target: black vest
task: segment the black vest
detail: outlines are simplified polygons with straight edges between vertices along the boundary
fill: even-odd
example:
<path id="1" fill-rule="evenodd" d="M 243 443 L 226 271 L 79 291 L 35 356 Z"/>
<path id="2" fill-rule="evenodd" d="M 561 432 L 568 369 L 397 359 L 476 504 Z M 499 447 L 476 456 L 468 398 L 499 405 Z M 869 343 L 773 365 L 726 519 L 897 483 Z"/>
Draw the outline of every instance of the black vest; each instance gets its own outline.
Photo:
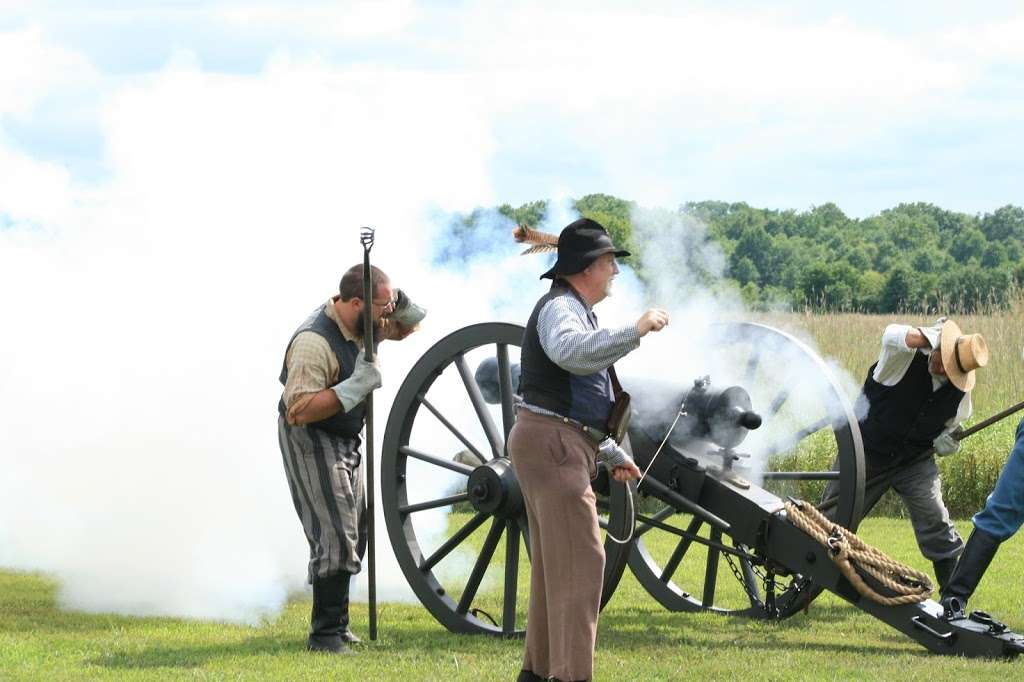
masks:
<path id="1" fill-rule="evenodd" d="M 918 351 L 903 378 L 893 386 L 885 386 L 874 380 L 873 375 L 877 362 L 869 369 L 863 388 L 863 396 L 868 402 L 868 413 L 859 423 L 866 455 L 877 464 L 890 465 L 896 460 L 915 457 L 932 447 L 932 442 L 946 427 L 946 423 L 956 414 L 964 393 L 948 381 L 937 390 L 933 390 L 932 376 L 928 371 L 928 356 Z"/>
<path id="2" fill-rule="evenodd" d="M 607 370 L 603 370 L 587 375 L 575 375 L 563 369 L 550 360 L 541 345 L 537 329 L 537 323 L 541 309 L 550 301 L 561 296 L 579 296 L 570 288 L 557 283 L 537 303 L 526 325 L 521 351 L 521 372 L 519 390 L 525 402 L 570 418 L 602 431 L 607 430 L 607 422 L 613 402 L 612 388 Z M 585 323 L 587 327 L 596 329 L 596 321 L 588 319 Z"/>
<path id="3" fill-rule="evenodd" d="M 339 364 L 340 372 L 338 383 L 342 382 L 352 374 L 359 349 L 356 343 L 346 340 L 336 322 L 326 315 L 326 304 L 313 312 L 291 337 L 288 348 L 299 333 L 309 331 L 319 334 L 327 341 Z M 358 404 L 350 413 L 343 410 L 327 418 L 307 425 L 334 435 L 347 438 L 357 438 L 363 426 L 365 414 L 365 402 Z M 279 379 L 282 385 L 286 384 L 288 376 L 287 364 L 283 363 Z M 287 409 L 281 399 L 278 406 L 279 413 L 284 416 Z"/>

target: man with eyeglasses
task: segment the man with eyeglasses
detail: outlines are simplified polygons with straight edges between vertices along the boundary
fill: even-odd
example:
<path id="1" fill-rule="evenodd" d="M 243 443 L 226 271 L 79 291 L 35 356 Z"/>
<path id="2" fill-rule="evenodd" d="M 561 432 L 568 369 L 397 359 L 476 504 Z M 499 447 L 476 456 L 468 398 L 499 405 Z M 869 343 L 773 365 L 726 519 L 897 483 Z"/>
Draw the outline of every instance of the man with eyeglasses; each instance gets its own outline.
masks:
<path id="1" fill-rule="evenodd" d="M 348 652 L 347 644 L 361 641 L 349 629 L 349 585 L 352 576 L 360 571 L 366 544 L 364 485 L 360 449 L 366 397 L 381 384 L 379 369 L 364 358 L 363 317 L 364 313 L 363 264 L 351 267 L 340 280 L 339 293 L 313 311 L 290 339 L 279 379 L 285 387 L 278 406 L 279 443 L 293 502 L 310 547 L 308 578 L 313 587 L 313 604 L 307 650 L 337 653 Z M 387 274 L 371 265 L 371 306 L 375 340 L 402 340 L 412 333 L 427 313 L 398 289 L 393 290 Z"/>

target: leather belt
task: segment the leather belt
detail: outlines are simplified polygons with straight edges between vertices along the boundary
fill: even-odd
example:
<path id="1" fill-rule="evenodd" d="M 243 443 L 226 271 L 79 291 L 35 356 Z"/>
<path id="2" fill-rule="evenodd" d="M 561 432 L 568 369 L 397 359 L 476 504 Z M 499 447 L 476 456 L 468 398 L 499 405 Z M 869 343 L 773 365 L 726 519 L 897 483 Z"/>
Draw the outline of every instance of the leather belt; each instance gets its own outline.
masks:
<path id="1" fill-rule="evenodd" d="M 534 415 L 549 418 L 574 427 L 580 430 L 589 437 L 599 443 L 609 436 L 607 432 L 587 425 L 576 420 L 551 412 L 540 412 L 525 406 L 519 405 L 524 409 Z"/>

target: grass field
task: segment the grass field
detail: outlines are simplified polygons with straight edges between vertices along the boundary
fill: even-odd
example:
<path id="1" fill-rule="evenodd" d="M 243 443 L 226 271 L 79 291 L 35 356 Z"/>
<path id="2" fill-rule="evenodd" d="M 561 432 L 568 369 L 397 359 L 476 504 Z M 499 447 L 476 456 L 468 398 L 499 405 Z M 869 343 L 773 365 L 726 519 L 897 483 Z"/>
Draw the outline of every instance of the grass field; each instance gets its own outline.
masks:
<path id="1" fill-rule="evenodd" d="M 0 680 L 156 679 L 512 680 L 519 668 L 521 641 L 451 635 L 420 604 L 382 604 L 380 641 L 358 647 L 358 655 L 339 657 L 310 655 L 302 651 L 311 601 L 298 594 L 278 617 L 253 628 L 223 623 L 63 612 L 55 604 L 56 584 L 43 575 L 0 572 Z M 969 660 L 935 656 L 902 635 L 828 594 L 816 600 L 809 612 L 775 624 L 718 616 L 668 613 L 649 597 L 628 572 L 602 617 L 596 659 L 597 679 L 650 680 L 705 679 L 1014 679 L 1024 676 L 1024 662 Z M 1014 310 L 958 319 L 965 331 L 981 331 L 988 338 L 993 361 L 979 377 L 973 422 L 1024 399 L 1024 324 L 1024 305 Z M 856 315 L 791 315 L 767 315 L 762 321 L 812 337 L 820 349 L 860 379 L 877 354 L 880 332 L 890 320 L 926 325 L 930 318 Z M 981 505 L 1004 461 L 1019 417 L 1013 417 L 965 442 L 960 454 L 941 460 L 946 500 L 957 517 L 966 518 Z M 1015 537 L 1002 548 L 971 606 L 988 610 L 1018 630 L 1024 630 L 1024 603 L 1019 568 L 1024 557 L 1024 540 Z M 861 525 L 860 536 L 897 559 L 927 572 L 931 566 L 918 554 L 908 522 L 899 518 L 870 518 Z M 487 579 L 475 605 L 500 613 L 500 595 Z M 744 596 L 720 566 L 720 605 Z M 693 591 L 687 577 L 702 570 L 699 554 L 688 555 L 676 577 Z M 354 628 L 366 636 L 366 605 L 353 605 Z M 896 517 L 902 512 L 898 499 L 887 499 L 879 510 Z M 675 542 L 670 537 L 649 535 L 649 544 Z M 649 547 L 664 558 L 674 546 Z M 970 520 L 958 522 L 965 537 L 970 531 Z M 828 459 L 830 455 L 812 452 L 808 456 Z M 520 592 L 520 607 L 525 610 L 525 592 Z M 521 583 L 527 569 L 523 561 Z"/>
<path id="2" fill-rule="evenodd" d="M 521 657 L 521 641 L 448 634 L 419 604 L 384 604 L 381 609 L 380 641 L 360 646 L 358 655 L 338 657 L 306 654 L 302 649 L 310 604 L 308 597 L 297 596 L 279 617 L 258 627 L 158 618 L 141 618 L 61 612 L 54 605 L 55 584 L 39 575 L 0 573 L 0 679 L 92 679 L 165 680 L 170 679 L 513 680 Z M 596 679 L 651 680 L 710 679 L 1013 679 L 1024 674 L 1024 662 L 955 659 L 933 655 L 892 629 L 828 594 L 818 599 L 807 613 L 776 624 L 720 616 L 676 614 L 663 611 L 639 586 L 628 572 L 601 619 L 596 660 Z M 1002 548 L 972 605 L 992 611 L 1013 626 L 1024 630 L 1024 606 L 1019 567 L 1024 557 L 1024 540 L 1015 537 Z M 868 519 L 860 535 L 900 560 L 926 571 L 928 565 L 918 554 L 907 522 L 896 519 Z M 355 604 L 354 629 L 366 635 L 366 605 Z"/>

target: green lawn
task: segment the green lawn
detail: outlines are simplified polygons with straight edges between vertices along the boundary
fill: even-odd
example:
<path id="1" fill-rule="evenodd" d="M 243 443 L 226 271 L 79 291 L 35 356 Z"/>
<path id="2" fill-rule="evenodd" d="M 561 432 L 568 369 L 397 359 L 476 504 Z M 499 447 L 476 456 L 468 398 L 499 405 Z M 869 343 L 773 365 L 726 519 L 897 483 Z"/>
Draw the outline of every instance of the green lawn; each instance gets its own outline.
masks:
<path id="1" fill-rule="evenodd" d="M 358 655 L 339 657 L 308 654 L 302 650 L 310 601 L 296 598 L 277 619 L 255 627 L 159 618 L 141 618 L 61 612 L 54 605 L 54 583 L 39 575 L 0 572 L 0 679 L 173 679 L 512 680 L 521 657 L 521 641 L 451 635 L 416 604 L 382 604 L 380 641 L 360 646 Z M 815 602 L 808 613 L 774 624 L 718 616 L 673 614 L 662 610 L 628 574 L 602 616 L 596 658 L 597 679 L 652 680 L 745 678 L 750 679 L 1013 679 L 1024 675 L 1024 660 L 1014 662 L 955 659 L 933 655 L 895 631 L 827 594 Z M 972 606 L 989 610 L 1017 629 L 1024 629 L 1024 597 L 1019 567 L 1024 555 L 1024 540 L 1013 539 L 1002 548 Z M 869 518 L 861 527 L 861 536 L 898 559 L 922 569 L 931 568 L 917 553 L 907 521 Z M 354 629 L 365 635 L 366 607 L 354 604 Z M 960 528 L 966 536 L 971 524 L 963 521 Z"/>

